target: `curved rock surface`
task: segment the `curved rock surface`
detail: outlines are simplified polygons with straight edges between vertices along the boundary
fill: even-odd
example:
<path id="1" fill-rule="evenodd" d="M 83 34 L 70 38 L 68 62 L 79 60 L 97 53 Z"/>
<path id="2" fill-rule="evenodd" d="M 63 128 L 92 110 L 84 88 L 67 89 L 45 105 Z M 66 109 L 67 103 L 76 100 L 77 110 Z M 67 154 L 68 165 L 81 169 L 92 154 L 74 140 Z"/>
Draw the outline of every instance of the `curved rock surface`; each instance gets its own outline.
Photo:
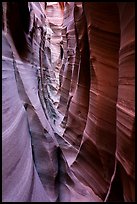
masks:
<path id="1" fill-rule="evenodd" d="M 135 4 L 131 2 L 108 3 L 102 2 L 18 2 L 2 2 L 2 9 L 2 132 L 2 202 L 117 202 L 135 202 Z"/>

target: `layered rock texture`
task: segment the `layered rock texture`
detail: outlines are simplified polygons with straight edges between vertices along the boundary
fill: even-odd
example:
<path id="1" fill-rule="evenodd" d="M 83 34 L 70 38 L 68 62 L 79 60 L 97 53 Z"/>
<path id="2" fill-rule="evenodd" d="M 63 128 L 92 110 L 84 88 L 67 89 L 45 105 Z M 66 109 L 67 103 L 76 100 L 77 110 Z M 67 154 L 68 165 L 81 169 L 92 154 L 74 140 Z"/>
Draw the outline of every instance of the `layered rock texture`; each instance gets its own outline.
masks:
<path id="1" fill-rule="evenodd" d="M 116 201 L 127 202 L 135 202 L 135 61 L 135 6 L 133 2 L 112 2 L 46 2 L 2 2 L 2 9 L 2 198 L 3 202 L 112 202 Z"/>

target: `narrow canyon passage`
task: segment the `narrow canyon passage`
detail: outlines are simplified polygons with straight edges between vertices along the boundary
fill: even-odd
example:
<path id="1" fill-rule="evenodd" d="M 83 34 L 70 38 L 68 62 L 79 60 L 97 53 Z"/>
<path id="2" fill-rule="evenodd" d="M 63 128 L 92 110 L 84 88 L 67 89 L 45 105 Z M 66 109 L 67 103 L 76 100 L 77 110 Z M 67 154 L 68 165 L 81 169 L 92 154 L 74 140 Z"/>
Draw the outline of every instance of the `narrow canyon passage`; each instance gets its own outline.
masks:
<path id="1" fill-rule="evenodd" d="M 2 202 L 9 202 L 131 202 L 135 202 L 135 2 L 129 2 L 24 2 L 2 2 Z"/>

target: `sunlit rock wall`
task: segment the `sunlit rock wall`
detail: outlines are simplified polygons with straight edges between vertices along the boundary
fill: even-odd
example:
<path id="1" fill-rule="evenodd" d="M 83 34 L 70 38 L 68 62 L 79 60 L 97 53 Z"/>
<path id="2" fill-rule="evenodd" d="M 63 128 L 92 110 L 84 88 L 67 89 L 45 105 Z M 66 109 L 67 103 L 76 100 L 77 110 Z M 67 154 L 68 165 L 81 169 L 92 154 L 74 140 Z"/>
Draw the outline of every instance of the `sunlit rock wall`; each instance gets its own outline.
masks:
<path id="1" fill-rule="evenodd" d="M 51 96 L 53 103 L 57 106 L 59 99 L 58 93 L 59 83 L 59 74 L 62 63 L 61 57 L 62 37 L 62 31 L 63 15 L 63 11 L 60 7 L 59 3 L 57 2 L 47 2 L 46 10 L 45 11 L 49 26 L 49 27 L 52 31 L 52 34 L 50 38 L 50 43 L 51 59 L 51 63 L 53 68 L 52 72 L 52 77 L 50 77 L 51 82 L 52 82 L 50 86 L 51 86 L 52 95 Z"/>
<path id="2" fill-rule="evenodd" d="M 3 143 L 3 152 L 2 156 L 3 168 L 3 202 L 44 202 L 48 201 L 55 202 L 58 198 L 58 194 L 56 186 L 57 175 L 58 173 L 57 148 L 58 144 L 54 138 L 54 131 L 51 125 L 50 117 L 51 109 L 52 108 L 47 101 L 48 95 L 48 89 L 46 86 L 48 82 L 45 75 L 47 74 L 51 67 L 50 58 L 50 53 L 46 41 L 46 36 L 48 24 L 46 22 L 46 17 L 44 8 L 37 2 L 24 3 L 6 2 L 3 5 L 3 10 L 6 15 L 3 15 L 3 37 L 2 46 L 3 50 L 2 79 L 2 88 L 3 102 L 2 106 Z"/>

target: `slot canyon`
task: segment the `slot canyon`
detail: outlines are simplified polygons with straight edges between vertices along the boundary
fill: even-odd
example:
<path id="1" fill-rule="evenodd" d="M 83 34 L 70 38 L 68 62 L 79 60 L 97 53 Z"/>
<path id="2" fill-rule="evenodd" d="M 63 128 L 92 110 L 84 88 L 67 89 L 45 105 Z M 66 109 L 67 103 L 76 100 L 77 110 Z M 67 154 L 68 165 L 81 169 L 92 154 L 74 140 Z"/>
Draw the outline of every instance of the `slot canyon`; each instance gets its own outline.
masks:
<path id="1" fill-rule="evenodd" d="M 135 2 L 129 2 L 16 2 L 2 2 L 2 202 L 135 202 L 135 197 Z"/>

